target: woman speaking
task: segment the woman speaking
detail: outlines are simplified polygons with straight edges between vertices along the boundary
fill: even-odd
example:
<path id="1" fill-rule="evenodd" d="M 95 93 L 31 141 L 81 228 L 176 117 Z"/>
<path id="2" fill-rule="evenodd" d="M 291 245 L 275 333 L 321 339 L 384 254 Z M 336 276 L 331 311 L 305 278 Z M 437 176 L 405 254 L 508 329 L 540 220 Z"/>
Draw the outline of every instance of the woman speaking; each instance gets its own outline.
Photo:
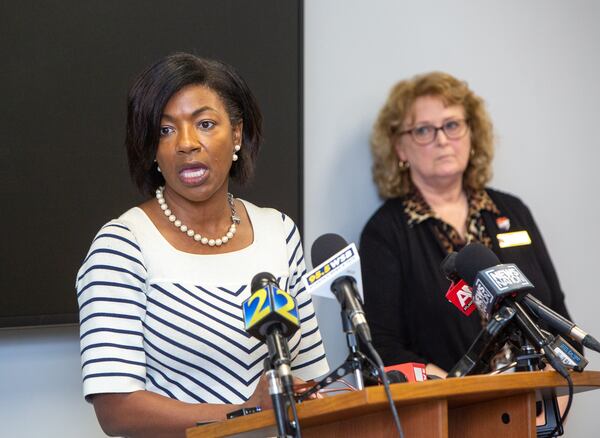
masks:
<path id="1" fill-rule="evenodd" d="M 261 112 L 243 79 L 227 64 L 186 54 L 176 54 L 160 60 L 141 74 L 128 95 L 126 142 L 130 172 L 139 189 L 151 198 L 101 227 L 78 274 L 76 283 L 80 313 L 81 349 L 84 395 L 92 402 L 104 431 L 111 435 L 138 436 L 183 436 L 184 430 L 199 421 L 224 419 L 227 412 L 246 406 L 270 407 L 270 398 L 262 375 L 267 346 L 245 332 L 241 305 L 250 295 L 250 281 L 257 272 L 271 272 L 278 280 L 280 287 L 296 298 L 302 328 L 289 339 L 293 375 L 306 380 L 325 374 L 328 370 L 311 298 L 300 282 L 306 268 L 298 229 L 288 216 L 272 209 L 260 208 L 229 193 L 229 182 L 245 183 L 251 176 L 261 140 Z"/>

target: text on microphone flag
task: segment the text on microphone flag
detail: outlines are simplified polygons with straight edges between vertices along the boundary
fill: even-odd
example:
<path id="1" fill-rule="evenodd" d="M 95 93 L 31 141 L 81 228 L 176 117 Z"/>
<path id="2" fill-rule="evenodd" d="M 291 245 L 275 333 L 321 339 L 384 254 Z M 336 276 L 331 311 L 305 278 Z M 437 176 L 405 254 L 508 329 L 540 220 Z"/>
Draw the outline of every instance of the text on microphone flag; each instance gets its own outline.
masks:
<path id="1" fill-rule="evenodd" d="M 298 311 L 293 297 L 286 292 L 278 288 L 275 285 L 269 284 L 264 287 L 255 291 L 248 300 L 243 303 L 243 313 L 245 329 L 255 336 L 260 337 L 254 334 L 261 322 L 267 318 L 278 317 L 288 321 L 292 324 L 298 326 L 300 325 Z"/>
<path id="2" fill-rule="evenodd" d="M 459 280 L 459 281 L 452 283 L 449 289 L 446 294 L 446 299 L 450 302 L 456 307 L 464 314 L 468 317 L 475 309 L 473 298 L 473 294 L 471 289 L 464 280 Z"/>
<path id="3" fill-rule="evenodd" d="M 351 259 L 356 256 L 356 248 L 352 246 L 345 248 L 340 254 L 335 256 L 332 260 L 328 261 L 321 266 L 312 271 L 307 277 L 307 281 L 308 285 L 312 285 L 326 275 L 335 270 L 343 264 Z"/>

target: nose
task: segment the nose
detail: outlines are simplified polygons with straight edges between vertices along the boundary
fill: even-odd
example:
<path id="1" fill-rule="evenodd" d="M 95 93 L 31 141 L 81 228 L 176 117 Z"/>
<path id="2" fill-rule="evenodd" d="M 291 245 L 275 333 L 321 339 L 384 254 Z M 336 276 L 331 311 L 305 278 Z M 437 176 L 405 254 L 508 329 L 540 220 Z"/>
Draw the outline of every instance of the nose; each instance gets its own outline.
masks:
<path id="1" fill-rule="evenodd" d="M 184 124 L 179 130 L 177 141 L 177 152 L 187 153 L 194 152 L 201 148 L 201 143 L 198 137 L 197 132 L 195 128 L 192 124 Z"/>
<path id="2" fill-rule="evenodd" d="M 439 145 L 443 145 L 447 144 L 449 140 L 445 133 L 441 127 L 437 128 L 436 127 L 435 143 Z"/>

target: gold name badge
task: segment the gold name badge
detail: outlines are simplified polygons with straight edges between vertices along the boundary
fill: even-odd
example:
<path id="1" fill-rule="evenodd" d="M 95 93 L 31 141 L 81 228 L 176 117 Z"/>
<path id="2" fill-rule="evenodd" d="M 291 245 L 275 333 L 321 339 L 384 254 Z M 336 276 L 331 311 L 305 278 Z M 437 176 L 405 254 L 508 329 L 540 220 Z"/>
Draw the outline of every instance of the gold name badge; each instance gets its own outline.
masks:
<path id="1" fill-rule="evenodd" d="M 500 248 L 505 248 L 518 246 L 531 245 L 531 239 L 527 231 L 516 231 L 518 232 L 501 233 L 496 236 L 498 240 Z"/>

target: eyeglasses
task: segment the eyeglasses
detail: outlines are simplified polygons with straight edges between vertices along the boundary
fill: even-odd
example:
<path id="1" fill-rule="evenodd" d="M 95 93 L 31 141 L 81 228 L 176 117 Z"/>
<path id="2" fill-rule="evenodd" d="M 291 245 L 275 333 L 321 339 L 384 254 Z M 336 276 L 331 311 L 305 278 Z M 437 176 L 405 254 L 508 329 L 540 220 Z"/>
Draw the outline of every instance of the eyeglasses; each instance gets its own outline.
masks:
<path id="1" fill-rule="evenodd" d="M 420 125 L 410 129 L 401 132 L 398 134 L 402 135 L 410 133 L 415 142 L 421 145 L 426 145 L 432 142 L 436 137 L 439 130 L 442 130 L 448 139 L 455 140 L 462 138 L 466 133 L 468 129 L 468 122 L 464 119 L 452 119 L 445 122 L 442 126 L 438 127 L 430 124 Z"/>

